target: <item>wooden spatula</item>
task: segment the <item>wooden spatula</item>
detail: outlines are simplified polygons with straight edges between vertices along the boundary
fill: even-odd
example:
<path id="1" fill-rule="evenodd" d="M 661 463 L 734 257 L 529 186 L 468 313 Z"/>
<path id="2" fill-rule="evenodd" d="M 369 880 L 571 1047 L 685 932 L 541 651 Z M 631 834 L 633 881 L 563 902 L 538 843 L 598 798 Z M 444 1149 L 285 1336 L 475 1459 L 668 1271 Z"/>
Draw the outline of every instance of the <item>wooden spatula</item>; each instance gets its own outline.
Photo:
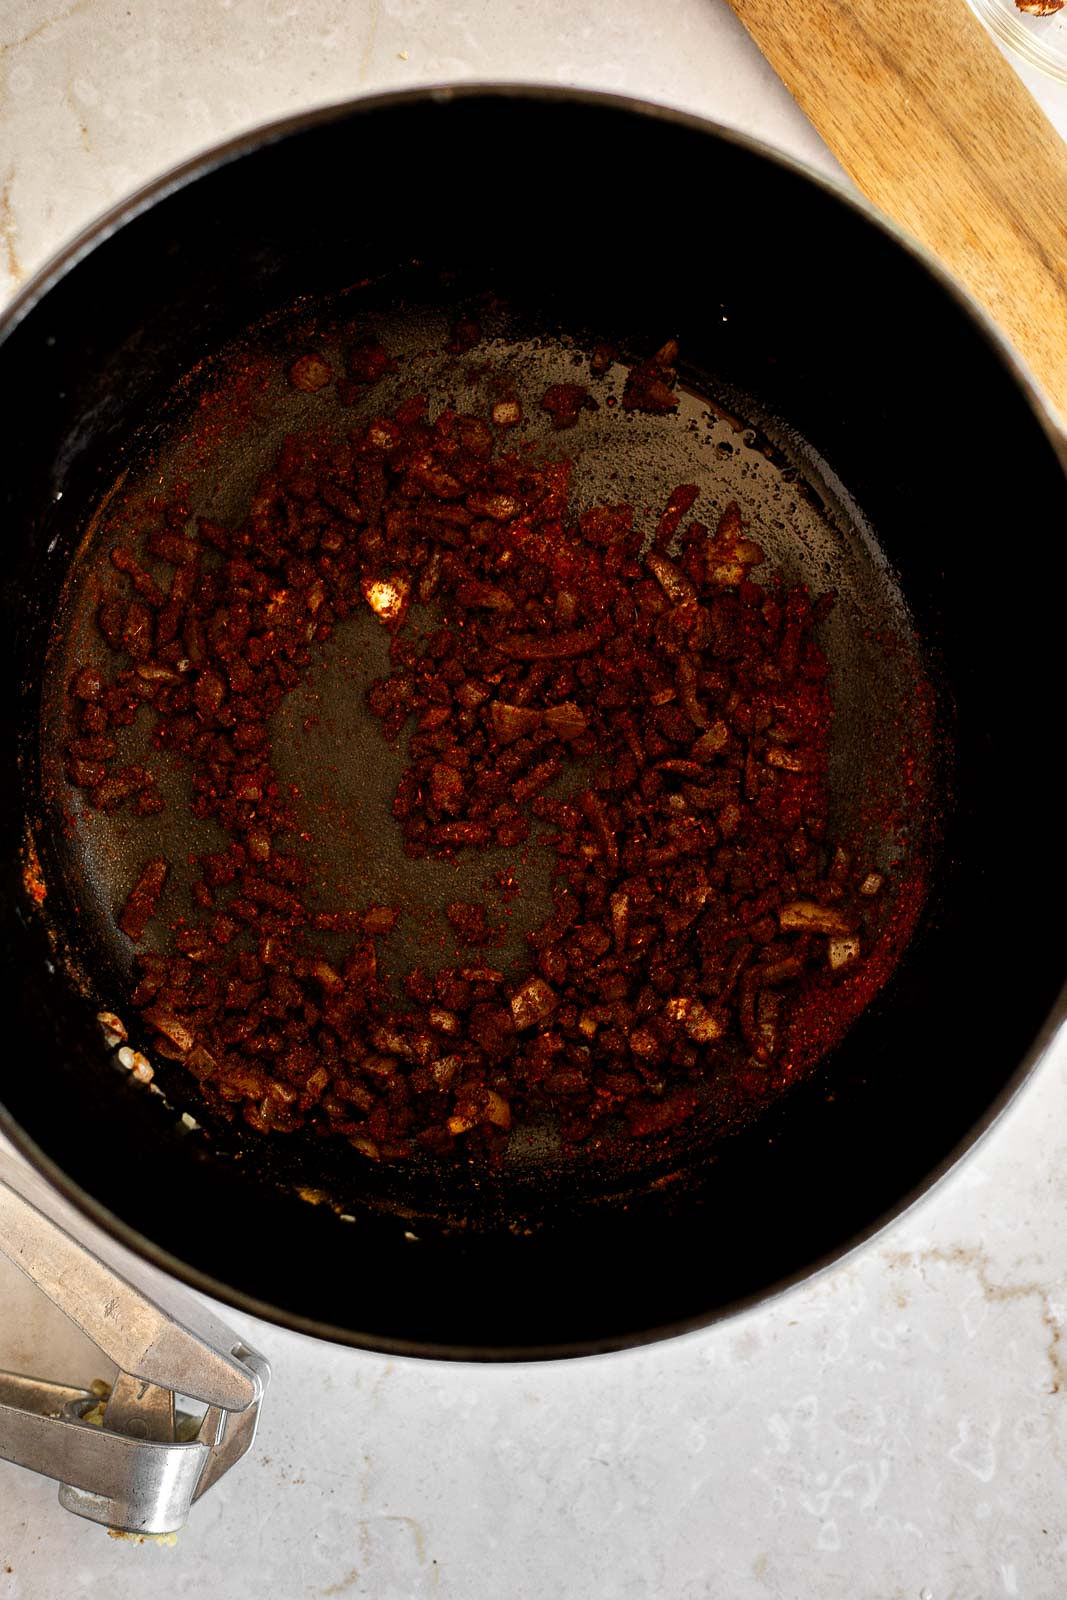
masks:
<path id="1" fill-rule="evenodd" d="M 860 189 L 880 208 L 929 249 L 990 313 L 1032 371 L 1062 425 L 1067 427 L 1067 147 L 964 0 L 729 0 L 735 13 Z"/>

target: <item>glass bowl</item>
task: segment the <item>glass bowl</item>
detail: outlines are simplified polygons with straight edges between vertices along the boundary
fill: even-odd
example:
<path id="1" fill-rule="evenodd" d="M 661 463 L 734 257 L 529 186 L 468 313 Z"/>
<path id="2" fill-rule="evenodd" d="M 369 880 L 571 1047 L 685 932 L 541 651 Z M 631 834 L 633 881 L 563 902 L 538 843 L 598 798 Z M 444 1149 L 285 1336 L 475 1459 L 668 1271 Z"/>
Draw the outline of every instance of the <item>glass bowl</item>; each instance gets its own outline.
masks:
<path id="1" fill-rule="evenodd" d="M 999 41 L 1005 44 L 1023 60 L 1062 83 L 1067 84 L 1067 6 L 1050 16 L 1036 16 L 1019 10 L 1014 0 L 969 0 L 972 9 Z"/>

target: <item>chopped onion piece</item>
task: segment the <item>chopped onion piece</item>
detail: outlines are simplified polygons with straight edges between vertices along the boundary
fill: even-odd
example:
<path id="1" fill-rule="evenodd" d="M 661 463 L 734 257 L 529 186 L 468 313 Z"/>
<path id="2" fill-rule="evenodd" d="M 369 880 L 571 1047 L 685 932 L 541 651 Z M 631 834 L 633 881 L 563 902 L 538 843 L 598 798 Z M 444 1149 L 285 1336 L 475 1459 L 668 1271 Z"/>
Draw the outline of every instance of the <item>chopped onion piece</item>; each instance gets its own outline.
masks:
<path id="1" fill-rule="evenodd" d="M 849 921 L 842 913 L 832 908 L 821 906 L 814 901 L 798 900 L 782 906 L 778 913 L 780 928 L 784 931 L 791 931 L 840 936 L 848 935 L 850 931 Z"/>
<path id="2" fill-rule="evenodd" d="M 556 1009 L 558 998 L 554 990 L 540 977 L 530 977 L 511 998 L 510 1003 L 514 1025 L 518 1032 L 534 1026 L 548 1017 Z"/>
<path id="3" fill-rule="evenodd" d="M 860 954 L 861 947 L 859 938 L 854 935 L 832 937 L 828 943 L 828 958 L 831 969 L 839 970 L 856 960 Z"/>
<path id="4" fill-rule="evenodd" d="M 365 601 L 385 625 L 401 624 L 407 612 L 410 595 L 410 580 L 399 577 L 361 580 L 361 588 Z"/>

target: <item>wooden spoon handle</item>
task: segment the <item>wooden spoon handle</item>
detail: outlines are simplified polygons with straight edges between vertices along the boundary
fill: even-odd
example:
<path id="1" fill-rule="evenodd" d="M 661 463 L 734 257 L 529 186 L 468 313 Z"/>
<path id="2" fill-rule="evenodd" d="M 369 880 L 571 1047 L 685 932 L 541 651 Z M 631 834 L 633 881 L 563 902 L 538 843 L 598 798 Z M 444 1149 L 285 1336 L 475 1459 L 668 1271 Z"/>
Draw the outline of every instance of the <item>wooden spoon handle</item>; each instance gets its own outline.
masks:
<path id="1" fill-rule="evenodd" d="M 736 14 L 861 191 L 934 253 L 998 323 L 1041 385 L 1062 426 L 1067 426 L 1067 147 L 964 0 L 729 0 Z"/>

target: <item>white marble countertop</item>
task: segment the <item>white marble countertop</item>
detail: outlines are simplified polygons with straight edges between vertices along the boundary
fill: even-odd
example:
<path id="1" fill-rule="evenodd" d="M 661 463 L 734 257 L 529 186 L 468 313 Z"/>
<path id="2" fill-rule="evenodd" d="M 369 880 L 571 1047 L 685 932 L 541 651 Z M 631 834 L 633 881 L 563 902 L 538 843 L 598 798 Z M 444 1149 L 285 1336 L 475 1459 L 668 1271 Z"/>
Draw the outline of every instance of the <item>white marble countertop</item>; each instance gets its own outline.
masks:
<path id="1" fill-rule="evenodd" d="M 774 1600 L 1062 1600 L 1067 1591 L 1067 1230 L 1067 1048 L 1056 1050 L 975 1154 L 918 1208 L 839 1268 L 759 1310 L 696 1336 L 621 1356 L 535 1367 L 479 1368 L 398 1361 L 346 1351 L 234 1317 L 275 1366 L 257 1452 L 198 1507 L 174 1549 L 119 1543 L 58 1509 L 54 1486 L 0 1462 L 0 1600 L 136 1600 L 153 1595 L 401 1600 Z M 11 291 L 85 221 L 143 181 L 215 140 L 283 112 L 378 88 L 472 78 L 530 79 L 626 91 L 684 106 L 751 132 L 832 174 L 836 163 L 719 0 L 112 0 L 0 0 L 0 291 Z M 0 1272 L 0 1365 L 86 1380 L 101 1366 L 13 1271 Z M 1067 93 L 1029 73 L 1026 78 L 1061 131 L 1067 134 Z"/>

